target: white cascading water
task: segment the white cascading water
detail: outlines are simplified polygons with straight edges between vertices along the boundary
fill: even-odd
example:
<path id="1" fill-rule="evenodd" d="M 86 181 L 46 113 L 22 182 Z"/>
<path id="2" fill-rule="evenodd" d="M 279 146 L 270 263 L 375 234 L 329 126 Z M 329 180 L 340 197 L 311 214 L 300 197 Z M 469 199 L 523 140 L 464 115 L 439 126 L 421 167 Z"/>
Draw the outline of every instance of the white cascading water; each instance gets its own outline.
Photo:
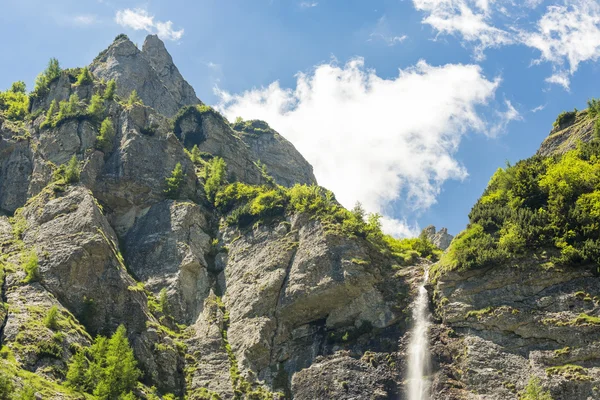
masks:
<path id="1" fill-rule="evenodd" d="M 428 294 L 425 285 L 428 279 L 428 270 L 425 269 L 423 283 L 419 286 L 418 293 L 413 308 L 413 315 L 414 325 L 410 336 L 410 340 L 408 348 L 408 367 L 407 396 L 408 400 L 429 400 L 429 396 L 430 384 L 428 376 L 430 371 L 430 357 L 429 353 L 428 332 L 430 324 L 430 318 L 428 305 L 429 301 Z"/>

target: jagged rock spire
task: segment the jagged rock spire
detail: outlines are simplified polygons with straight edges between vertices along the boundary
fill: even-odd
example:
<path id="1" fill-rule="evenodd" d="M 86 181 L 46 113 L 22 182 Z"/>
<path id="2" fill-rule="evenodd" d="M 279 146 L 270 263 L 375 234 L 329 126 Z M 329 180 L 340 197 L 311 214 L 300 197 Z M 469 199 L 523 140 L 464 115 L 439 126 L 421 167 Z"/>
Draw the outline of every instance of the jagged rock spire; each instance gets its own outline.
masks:
<path id="1" fill-rule="evenodd" d="M 127 97 L 135 89 L 143 102 L 165 116 L 171 117 L 183 106 L 201 103 L 193 89 L 184 79 L 173 62 L 172 58 L 166 49 L 163 42 L 155 35 L 148 35 L 141 51 L 124 35 L 119 35 L 112 44 L 95 59 L 90 68 L 96 77 L 108 80 L 114 78 L 117 82 L 117 94 L 122 97 Z"/>

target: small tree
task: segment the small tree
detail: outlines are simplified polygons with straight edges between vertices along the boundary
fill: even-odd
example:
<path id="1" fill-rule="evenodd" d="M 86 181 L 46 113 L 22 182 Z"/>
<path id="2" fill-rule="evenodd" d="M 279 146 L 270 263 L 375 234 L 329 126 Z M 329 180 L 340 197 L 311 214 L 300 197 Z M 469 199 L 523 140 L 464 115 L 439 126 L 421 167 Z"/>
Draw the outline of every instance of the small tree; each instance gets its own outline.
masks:
<path id="1" fill-rule="evenodd" d="M 169 311 L 168 302 L 168 297 L 166 288 L 163 288 L 159 293 L 159 307 L 161 312 L 166 315 Z"/>
<path id="2" fill-rule="evenodd" d="M 87 113 L 94 118 L 98 120 L 101 118 L 105 111 L 104 103 L 102 98 L 99 94 L 94 94 L 91 98 L 90 103 L 87 109 Z"/>
<path id="3" fill-rule="evenodd" d="M 112 150 L 115 133 L 112 122 L 109 118 L 103 119 L 100 129 L 99 134 L 97 137 L 96 148 L 100 150 L 106 154 Z"/>
<path id="4" fill-rule="evenodd" d="M 55 58 L 51 58 L 48 63 L 47 67 L 44 73 L 48 79 L 48 81 L 51 81 L 59 77 L 62 70 L 60 66 L 59 61 Z"/>
<path id="5" fill-rule="evenodd" d="M 166 197 L 173 199 L 178 199 L 184 179 L 184 175 L 183 170 L 181 163 L 177 163 L 177 164 L 170 177 L 166 178 L 166 182 L 167 188 L 165 191 Z"/>
<path id="6" fill-rule="evenodd" d="M 39 262 L 37 254 L 34 249 L 30 251 L 30 252 L 23 256 L 22 261 L 22 265 L 24 272 L 25 270 L 26 276 L 23 282 L 25 283 L 29 283 L 37 281 L 40 279 L 39 266 Z"/>
<path id="7" fill-rule="evenodd" d="M 116 82 L 114 79 L 110 79 L 107 83 L 105 91 L 103 96 L 106 101 L 111 101 L 114 99 L 116 87 Z"/>
<path id="8" fill-rule="evenodd" d="M 108 342 L 101 378 L 94 390 L 93 394 L 101 398 L 105 398 L 109 399 L 116 398 L 120 395 L 126 394 L 134 388 L 141 374 L 137 366 L 137 362 L 128 341 L 125 327 L 121 324 Z"/>
<path id="9" fill-rule="evenodd" d="M 194 145 L 191 152 L 190 157 L 192 162 L 197 165 L 201 163 L 201 153 L 197 145 Z"/>
<path id="10" fill-rule="evenodd" d="M 219 157 L 214 157 L 211 161 L 206 167 L 205 172 L 205 176 L 206 180 L 204 185 L 207 198 L 213 203 L 215 199 L 216 194 L 221 186 L 225 182 L 226 172 L 226 165 L 224 160 Z"/>
<path id="11" fill-rule="evenodd" d="M 10 400 L 13 398 L 12 395 L 14 391 L 14 387 L 13 382 L 10 376 L 3 371 L 0 370 L 0 400 Z"/>
<path id="12" fill-rule="evenodd" d="M 66 184 L 73 184 L 79 182 L 80 176 L 80 166 L 78 161 L 75 155 L 73 155 L 66 167 L 65 172 L 65 176 L 64 176 Z"/>
<path id="13" fill-rule="evenodd" d="M 130 95 L 128 99 L 127 104 L 128 106 L 132 106 L 136 104 L 143 104 L 142 100 L 141 99 L 138 95 L 136 90 L 133 90 Z"/>
<path id="14" fill-rule="evenodd" d="M 54 122 L 54 115 L 55 115 L 58 108 L 58 104 L 55 98 L 51 103 L 50 106 L 47 111 L 46 114 L 45 120 L 41 123 L 40 127 L 42 128 L 46 126 L 53 126 Z"/>
<path id="15" fill-rule="evenodd" d="M 18 81 L 13 83 L 12 83 L 10 91 L 14 93 L 20 93 L 25 94 L 26 92 L 26 84 L 22 81 Z"/>
<path id="16" fill-rule="evenodd" d="M 520 400 L 553 400 L 553 399 L 549 391 L 544 391 L 541 385 L 539 378 L 535 377 L 531 377 L 529 380 L 527 385 L 522 393 L 521 392 Z"/>
<path id="17" fill-rule="evenodd" d="M 76 86 L 77 85 L 82 85 L 89 84 L 93 83 L 93 76 L 91 72 L 89 71 L 88 67 L 83 67 L 85 68 L 82 68 L 77 78 Z"/>
<path id="18" fill-rule="evenodd" d="M 53 305 L 49 310 L 44 320 L 44 325 L 48 328 L 54 330 L 58 329 L 58 309 L 56 305 Z"/>

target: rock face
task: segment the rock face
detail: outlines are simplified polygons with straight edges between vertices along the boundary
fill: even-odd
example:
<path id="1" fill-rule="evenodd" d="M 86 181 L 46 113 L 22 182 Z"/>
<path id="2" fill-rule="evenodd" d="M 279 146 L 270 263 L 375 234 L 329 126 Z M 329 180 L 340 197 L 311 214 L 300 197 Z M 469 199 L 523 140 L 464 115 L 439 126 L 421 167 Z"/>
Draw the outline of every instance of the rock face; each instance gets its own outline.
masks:
<path id="1" fill-rule="evenodd" d="M 40 398 L 83 398 L 64 386 L 68 364 L 79 349 L 91 346 L 96 335 L 109 336 L 123 324 L 143 375 L 138 395 L 146 399 L 154 385 L 160 396 L 171 393 L 193 399 L 396 398 L 403 393 L 403 354 L 413 270 L 399 268 L 395 259 L 364 238 L 342 233 L 308 212 L 288 212 L 245 228 L 227 225 L 225 215 L 206 196 L 205 162 L 219 156 L 227 163 L 226 181 L 258 185 L 317 185 L 311 166 L 288 141 L 260 120 L 231 124 L 216 111 L 202 104 L 180 74 L 160 39 L 149 35 L 141 51 L 122 35 L 91 64 L 94 82 L 76 84 L 78 70 L 63 70 L 42 94 L 32 97 L 31 114 L 21 122 L 6 121 L 0 112 L 0 212 L 0 236 L 0 296 L 5 307 L 0 307 L 0 371 L 9 370 L 17 390 L 32 384 Z M 98 116 L 87 111 L 93 95 L 105 96 L 108 79 L 115 79 L 117 99 L 104 99 Z M 71 114 L 46 115 L 52 101 L 65 102 L 75 93 L 79 99 Z M 79 179 L 67 180 L 67 163 L 78 164 Z M 136 89 L 143 103 L 128 104 L 122 100 Z M 101 123 L 106 120 L 111 128 L 107 139 L 101 142 Z M 197 144 L 202 160 L 192 161 L 188 153 Z M 176 179 L 177 193 L 166 192 L 168 179 Z M 47 316 L 54 313 L 56 320 L 47 322 Z M 32 371 L 39 381 L 29 381 Z M 178 164 L 183 172 L 175 178 Z"/>
<path id="2" fill-rule="evenodd" d="M 271 128 L 265 121 L 253 120 L 233 124 L 232 128 L 242 133 L 241 138 L 249 147 L 252 159 L 258 159 L 261 163 L 265 165 L 268 172 L 279 184 L 286 186 L 293 186 L 294 183 L 311 184 L 316 183 L 312 167 L 304 158 L 293 146 L 290 142 Z"/>
<path id="3" fill-rule="evenodd" d="M 437 346 L 437 358 L 441 367 L 434 384 L 437 399 L 470 398 L 475 391 L 481 399 L 503 399 L 516 398 L 532 376 L 538 377 L 555 399 L 580 399 L 597 398 L 596 388 L 600 380 L 600 358 L 599 349 L 600 330 L 593 320 L 582 318 L 582 314 L 596 317 L 600 311 L 597 295 L 600 285 L 592 268 L 556 268 L 544 269 L 540 263 L 530 263 L 508 265 L 463 273 L 449 273 L 442 276 L 435 287 L 435 303 L 442 322 L 452 330 L 454 338 L 448 338 L 448 332 L 442 329 L 435 332 L 432 339 L 439 343 L 446 342 L 446 346 Z"/>
<path id="4" fill-rule="evenodd" d="M 442 250 L 446 250 L 450 245 L 454 237 L 447 232 L 447 228 L 442 228 L 436 232 L 435 226 L 431 225 L 423 229 L 422 233 L 429 241 Z"/>
<path id="5" fill-rule="evenodd" d="M 588 142 L 594 137 L 594 124 L 593 120 L 587 117 L 587 109 L 581 112 L 578 112 L 574 118 L 563 125 L 555 127 L 547 138 L 543 142 L 537 154 L 545 157 L 554 154 L 561 154 L 567 151 L 574 149 L 579 141 Z"/>
<path id="6" fill-rule="evenodd" d="M 107 49 L 101 53 L 91 65 L 90 69 L 97 78 L 108 80 L 113 79 L 117 82 L 117 94 L 125 99 L 135 89 L 143 102 L 161 114 L 171 118 L 184 105 L 200 104 L 193 89 L 182 77 L 160 39 L 154 35 L 148 36 L 141 51 L 126 36 L 122 35 Z"/>

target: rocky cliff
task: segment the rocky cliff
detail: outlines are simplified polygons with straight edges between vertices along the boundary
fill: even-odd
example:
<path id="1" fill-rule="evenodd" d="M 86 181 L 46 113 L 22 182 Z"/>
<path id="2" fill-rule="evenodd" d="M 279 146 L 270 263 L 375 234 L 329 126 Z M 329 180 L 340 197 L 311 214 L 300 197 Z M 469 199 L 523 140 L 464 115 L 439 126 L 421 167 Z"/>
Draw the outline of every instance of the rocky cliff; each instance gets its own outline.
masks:
<path id="1" fill-rule="evenodd" d="M 411 336 L 411 304 L 427 270 L 432 319 L 429 332 L 431 371 L 424 378 L 431 386 L 431 399 L 600 399 L 600 286 L 597 279 L 600 256 L 599 172 L 600 144 L 594 133 L 600 109 L 562 115 L 536 156 L 496 173 L 471 213 L 469 227 L 455 238 L 430 225 L 419 238 L 400 240 L 384 235 L 376 215 L 366 221 L 362 210 L 346 211 L 331 192 L 318 186 L 311 166 L 284 137 L 262 121 L 231 121 L 201 102 L 175 66 L 162 41 L 150 35 L 140 50 L 122 34 L 87 67 L 62 70 L 52 61 L 29 95 L 17 85 L 0 95 L 0 398 L 81 399 L 406 399 L 407 353 Z"/>
<path id="2" fill-rule="evenodd" d="M 113 391 L 125 384 L 106 371 L 82 378 L 85 369 L 102 368 L 102 340 L 124 326 L 140 372 L 139 382 L 118 398 L 260 399 L 395 398 L 403 396 L 403 341 L 409 322 L 410 294 L 422 268 L 409 267 L 434 254 L 432 246 L 424 241 L 419 250 L 411 250 L 382 235 L 377 220 L 369 223 L 341 207 L 331 192 L 318 187 L 310 165 L 285 138 L 261 121 L 229 121 L 196 98 L 194 91 L 177 70 L 162 41 L 150 35 L 140 50 L 122 34 L 87 67 L 67 70 L 47 69 L 31 94 L 23 97 L 28 113 L 14 118 L 0 105 L 0 181 L 1 293 L 4 306 L 0 308 L 0 397 L 32 396 L 53 399 L 113 398 L 117 395 L 102 395 L 102 381 L 112 382 Z"/>

